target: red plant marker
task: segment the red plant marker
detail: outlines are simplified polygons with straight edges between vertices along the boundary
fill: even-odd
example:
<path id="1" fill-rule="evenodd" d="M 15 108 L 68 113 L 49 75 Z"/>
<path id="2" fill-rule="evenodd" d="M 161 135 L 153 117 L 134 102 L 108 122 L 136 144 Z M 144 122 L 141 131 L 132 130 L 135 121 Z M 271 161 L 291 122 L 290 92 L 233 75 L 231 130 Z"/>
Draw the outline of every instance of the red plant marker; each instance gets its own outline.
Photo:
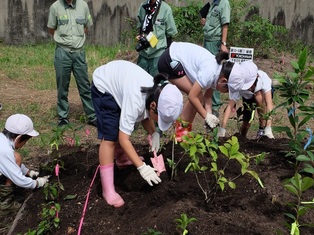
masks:
<path id="1" fill-rule="evenodd" d="M 88 137 L 90 134 L 90 129 L 86 129 L 85 132 L 86 136 Z"/>

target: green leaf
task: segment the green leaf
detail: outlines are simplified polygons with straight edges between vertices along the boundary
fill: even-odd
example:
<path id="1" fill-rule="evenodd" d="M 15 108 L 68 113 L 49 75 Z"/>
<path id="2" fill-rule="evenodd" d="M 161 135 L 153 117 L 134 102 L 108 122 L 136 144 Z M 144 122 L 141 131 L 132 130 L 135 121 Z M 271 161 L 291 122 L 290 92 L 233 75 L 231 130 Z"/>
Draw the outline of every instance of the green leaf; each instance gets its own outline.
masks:
<path id="1" fill-rule="evenodd" d="M 305 47 L 303 51 L 301 53 L 298 60 L 298 65 L 300 66 L 298 66 L 301 71 L 303 71 L 305 67 L 307 59 L 307 48 Z"/>
<path id="2" fill-rule="evenodd" d="M 303 192 L 306 191 L 306 190 L 314 185 L 314 179 L 309 177 L 304 177 L 302 181 L 301 187 L 301 191 Z"/>
<path id="3" fill-rule="evenodd" d="M 219 146 L 219 149 L 222 153 L 223 154 L 228 157 L 229 156 L 228 149 L 224 146 Z"/>
<path id="4" fill-rule="evenodd" d="M 235 189 L 236 189 L 236 184 L 234 182 L 230 181 L 229 180 L 228 184 L 230 188 Z"/>
<path id="5" fill-rule="evenodd" d="M 284 184 L 284 188 L 295 195 L 298 196 L 299 194 L 298 190 L 295 188 L 296 187 L 290 184 L 286 184 L 285 186 Z"/>
<path id="6" fill-rule="evenodd" d="M 72 200 L 76 198 L 77 196 L 77 194 L 73 194 L 75 195 L 65 195 L 67 196 L 62 199 L 64 200 Z"/>
<path id="7" fill-rule="evenodd" d="M 311 161 L 311 160 L 308 156 L 304 155 L 300 155 L 296 157 L 296 160 L 299 161 Z"/>

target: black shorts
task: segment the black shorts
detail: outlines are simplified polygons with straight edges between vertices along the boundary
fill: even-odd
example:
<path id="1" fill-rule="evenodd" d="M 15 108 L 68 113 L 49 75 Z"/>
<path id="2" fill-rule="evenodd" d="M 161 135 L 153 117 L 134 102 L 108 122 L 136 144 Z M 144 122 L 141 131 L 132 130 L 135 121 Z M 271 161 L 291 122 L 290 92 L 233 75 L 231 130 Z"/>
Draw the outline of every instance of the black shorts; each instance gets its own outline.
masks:
<path id="1" fill-rule="evenodd" d="M 254 96 L 250 99 L 246 99 L 242 97 L 243 107 L 243 122 L 249 122 L 251 120 L 253 111 L 256 109 L 256 102 Z"/>
<path id="2" fill-rule="evenodd" d="M 245 122 L 249 122 L 251 120 L 253 111 L 254 110 L 258 107 L 257 106 L 256 101 L 254 96 L 250 99 L 246 99 L 242 97 L 243 107 L 243 121 Z M 273 86 L 271 88 L 271 93 L 273 99 L 274 92 L 275 90 Z"/>
<path id="3" fill-rule="evenodd" d="M 169 76 L 170 79 L 180 78 L 186 75 L 185 71 L 182 65 L 179 61 L 173 61 L 170 56 L 169 49 L 170 48 L 167 48 L 160 57 L 158 61 L 158 69 L 159 73 L 165 74 Z"/>

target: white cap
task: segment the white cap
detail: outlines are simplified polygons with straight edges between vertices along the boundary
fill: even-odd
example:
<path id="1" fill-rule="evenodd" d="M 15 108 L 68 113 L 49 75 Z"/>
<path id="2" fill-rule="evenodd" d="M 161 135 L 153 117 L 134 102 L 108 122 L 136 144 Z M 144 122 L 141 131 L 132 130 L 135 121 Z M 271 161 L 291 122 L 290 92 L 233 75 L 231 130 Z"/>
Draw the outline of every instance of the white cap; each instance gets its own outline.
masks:
<path id="1" fill-rule="evenodd" d="M 182 94 L 178 88 L 175 85 L 169 84 L 162 89 L 158 101 L 158 127 L 159 127 L 161 131 L 165 131 L 169 129 L 172 124 L 174 123 L 181 113 L 183 108 L 183 98 Z"/>
<path id="2" fill-rule="evenodd" d="M 244 75 L 244 84 L 242 88 L 242 90 L 248 90 L 253 85 L 256 80 L 258 72 L 258 69 L 255 63 L 252 62 L 254 61 L 246 61 L 242 63 L 241 62 L 241 67 L 245 68 L 244 69 L 245 74 Z"/>
<path id="3" fill-rule="evenodd" d="M 33 123 L 31 119 L 27 116 L 23 114 L 13 114 L 15 115 L 11 115 L 6 121 L 5 125 L 5 129 L 14 134 L 22 135 L 37 136 L 40 134 L 33 128 Z"/>
<path id="4" fill-rule="evenodd" d="M 252 86 L 255 81 L 257 77 L 257 72 L 258 70 L 256 65 L 251 61 L 246 61 L 240 64 L 239 63 L 235 63 L 231 71 L 228 81 L 228 86 L 230 91 L 232 92 L 236 92 L 242 90 L 247 90 Z"/>

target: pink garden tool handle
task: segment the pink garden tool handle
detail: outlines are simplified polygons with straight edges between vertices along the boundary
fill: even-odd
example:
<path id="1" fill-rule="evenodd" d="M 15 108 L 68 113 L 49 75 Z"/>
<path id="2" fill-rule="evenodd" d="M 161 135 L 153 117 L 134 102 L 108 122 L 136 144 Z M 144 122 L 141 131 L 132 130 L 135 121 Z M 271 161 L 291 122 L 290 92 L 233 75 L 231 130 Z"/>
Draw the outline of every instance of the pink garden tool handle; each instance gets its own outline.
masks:
<path id="1" fill-rule="evenodd" d="M 157 171 L 157 175 L 160 176 L 160 175 L 163 171 L 167 171 L 166 170 L 163 157 L 161 153 L 158 157 L 156 151 L 155 151 L 153 152 L 154 156 L 155 157 L 151 158 L 151 163 L 152 161 L 153 166 Z"/>

